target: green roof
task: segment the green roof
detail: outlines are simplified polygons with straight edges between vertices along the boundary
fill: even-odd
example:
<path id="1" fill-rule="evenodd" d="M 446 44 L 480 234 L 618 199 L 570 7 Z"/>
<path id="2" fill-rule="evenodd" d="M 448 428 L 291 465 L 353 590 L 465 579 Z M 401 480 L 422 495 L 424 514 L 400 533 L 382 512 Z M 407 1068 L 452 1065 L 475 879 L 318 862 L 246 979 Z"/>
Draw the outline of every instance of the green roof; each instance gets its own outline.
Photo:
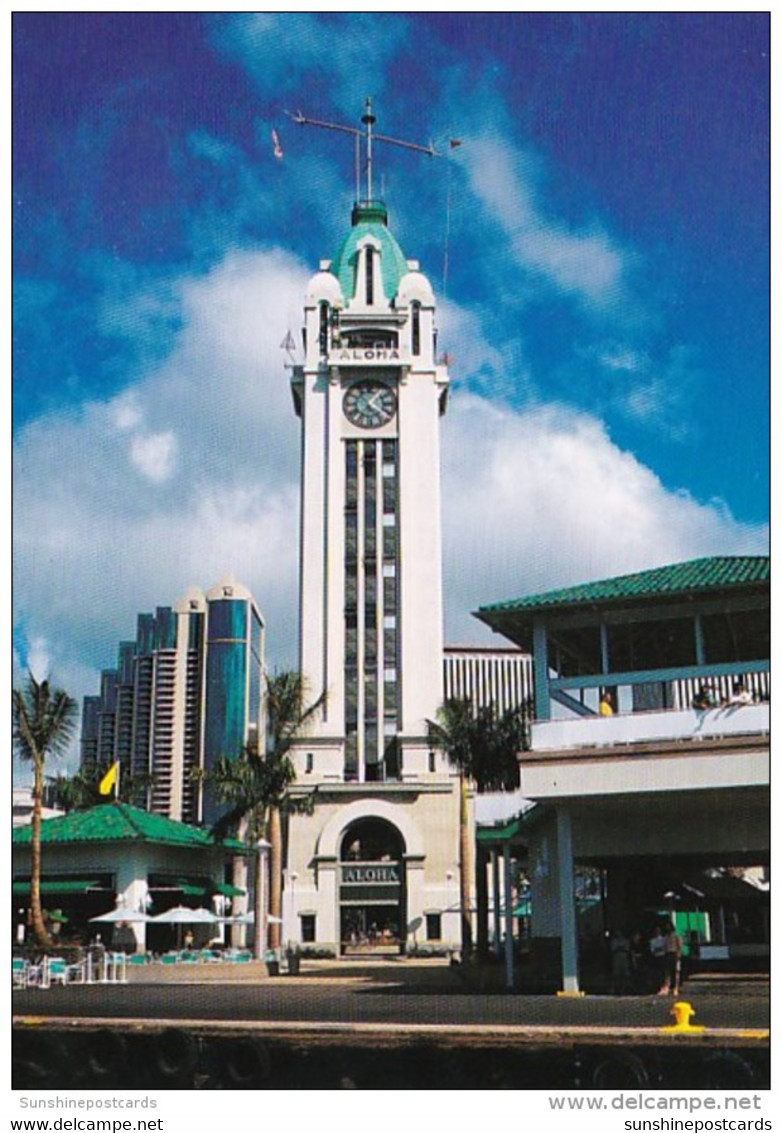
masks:
<path id="1" fill-rule="evenodd" d="M 100 888 L 100 883 L 96 880 L 85 879 L 81 880 L 77 879 L 55 880 L 49 879 L 40 881 L 40 891 L 42 895 L 78 893 L 82 893 L 88 890 Z M 12 894 L 17 895 L 29 894 L 31 882 L 27 880 L 13 880 L 12 885 Z"/>
<path id="2" fill-rule="evenodd" d="M 245 896 L 247 891 L 227 883 L 210 881 L 209 884 L 192 882 L 187 880 L 178 879 L 167 885 L 155 885 L 150 887 L 154 889 L 169 889 L 179 891 L 185 896 L 205 897 L 215 893 L 228 897 Z"/>
<path id="3" fill-rule="evenodd" d="M 44 820 L 41 825 L 41 840 L 43 844 L 64 844 L 110 842 L 143 842 L 195 848 L 205 848 L 222 845 L 235 850 L 243 848 L 242 844 L 232 839 L 219 843 L 204 829 L 195 827 L 119 802 L 114 802 L 86 810 L 74 812 L 61 817 Z M 13 844 L 18 845 L 30 844 L 32 832 L 30 824 L 13 829 Z"/>
<path id="4" fill-rule="evenodd" d="M 474 616 L 491 623 L 491 615 L 495 613 L 552 609 L 582 605 L 608 604 L 617 602 L 731 589 L 766 584 L 770 579 L 770 560 L 768 556 L 721 556 L 694 560 L 571 587 L 481 607 Z"/>
<path id="5" fill-rule="evenodd" d="M 390 301 L 396 296 L 401 278 L 409 270 L 404 256 L 398 243 L 387 227 L 387 212 L 382 202 L 374 201 L 356 205 L 353 211 L 351 231 L 347 235 L 332 262 L 331 272 L 338 280 L 343 297 L 347 302 L 354 297 L 356 289 L 357 244 L 366 237 L 371 236 L 379 243 L 382 284 L 385 298 Z"/>
<path id="6" fill-rule="evenodd" d="M 490 826 L 486 825 L 478 825 L 476 829 L 476 839 L 479 844 L 495 844 L 499 842 L 509 842 L 519 834 L 522 824 L 522 816 L 520 815 L 510 820 L 497 822 Z"/>
<path id="7" fill-rule="evenodd" d="M 476 839 L 478 843 L 490 846 L 506 842 L 510 842 L 524 834 L 542 818 L 548 813 L 546 808 L 538 804 L 529 805 L 514 817 L 492 823 L 479 822 L 476 827 Z"/>

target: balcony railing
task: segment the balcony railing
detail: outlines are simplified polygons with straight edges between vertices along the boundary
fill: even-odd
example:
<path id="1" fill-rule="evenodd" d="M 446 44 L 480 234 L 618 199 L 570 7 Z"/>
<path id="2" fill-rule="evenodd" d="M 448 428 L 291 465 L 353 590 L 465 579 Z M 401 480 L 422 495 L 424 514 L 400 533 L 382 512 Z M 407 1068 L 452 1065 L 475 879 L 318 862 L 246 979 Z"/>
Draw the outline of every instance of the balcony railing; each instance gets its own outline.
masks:
<path id="1" fill-rule="evenodd" d="M 770 731 L 770 703 L 755 704 L 729 705 L 702 710 L 692 709 L 634 712 L 607 717 L 595 716 L 536 722 L 532 724 L 531 747 L 533 751 L 545 751 L 635 744 L 661 741 L 700 740 L 751 734 L 764 735 Z"/>

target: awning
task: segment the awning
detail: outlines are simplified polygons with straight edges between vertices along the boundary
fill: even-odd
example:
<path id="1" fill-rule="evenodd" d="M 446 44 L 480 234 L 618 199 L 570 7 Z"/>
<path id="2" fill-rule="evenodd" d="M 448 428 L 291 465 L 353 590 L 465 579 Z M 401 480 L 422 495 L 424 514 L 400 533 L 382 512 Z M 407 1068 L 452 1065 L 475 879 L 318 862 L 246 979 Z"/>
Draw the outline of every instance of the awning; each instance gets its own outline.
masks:
<path id="1" fill-rule="evenodd" d="M 40 883 L 40 894 L 81 893 L 91 889 L 101 889 L 100 883 L 96 880 L 45 880 Z M 31 884 L 29 880 L 23 881 L 17 881 L 12 882 L 12 891 L 14 895 L 29 895 Z"/>
<path id="2" fill-rule="evenodd" d="M 185 880 L 173 880 L 169 883 L 164 885 L 154 885 L 149 887 L 151 892 L 181 892 L 184 896 L 205 898 L 213 894 L 217 894 L 228 897 L 246 896 L 246 891 L 226 883 L 220 882 L 208 884 L 192 882 Z"/>
<path id="3" fill-rule="evenodd" d="M 218 883 L 213 886 L 213 892 L 226 897 L 238 897 L 246 895 L 246 891 L 242 889 L 227 883 Z"/>

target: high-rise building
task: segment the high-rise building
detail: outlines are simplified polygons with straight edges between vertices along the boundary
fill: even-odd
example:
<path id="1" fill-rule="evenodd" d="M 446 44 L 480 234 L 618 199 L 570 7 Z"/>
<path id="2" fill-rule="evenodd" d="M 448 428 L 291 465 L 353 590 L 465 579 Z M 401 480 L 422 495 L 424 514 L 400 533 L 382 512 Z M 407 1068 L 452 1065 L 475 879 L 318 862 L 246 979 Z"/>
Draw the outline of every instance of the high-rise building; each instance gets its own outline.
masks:
<path id="1" fill-rule="evenodd" d="M 498 715 L 532 704 L 533 694 L 532 656 L 517 649 L 446 646 L 444 652 L 444 699 L 468 700 L 476 709 L 491 706 Z"/>
<path id="2" fill-rule="evenodd" d="M 220 810 L 214 797 L 192 775 L 193 768 L 210 769 L 221 756 L 236 757 L 248 742 L 262 742 L 262 685 L 264 666 L 264 620 L 248 589 L 228 578 L 206 593 L 192 587 L 177 604 L 138 615 L 136 639 L 119 644 L 117 668 L 101 673 L 101 695 L 84 697 L 81 739 L 81 766 L 90 774 L 119 762 L 121 775 L 130 775 L 136 783 L 133 802 L 180 821 L 212 823 Z"/>
<path id="3" fill-rule="evenodd" d="M 404 948 L 410 940 L 458 941 L 459 797 L 457 775 L 427 741 L 427 725 L 443 701 L 440 481 L 440 420 L 446 409 L 449 377 L 446 364 L 436 356 L 435 299 L 429 282 L 416 261 L 406 258 L 388 226 L 387 208 L 369 192 L 353 209 L 351 227 L 332 260 L 322 261 L 306 292 L 304 320 L 304 362 L 292 371 L 293 400 L 302 425 L 300 666 L 313 698 L 325 691 L 326 701 L 310 732 L 295 744 L 296 794 L 310 798 L 312 812 L 291 815 L 283 912 L 285 937 L 343 952 L 367 937 Z"/>

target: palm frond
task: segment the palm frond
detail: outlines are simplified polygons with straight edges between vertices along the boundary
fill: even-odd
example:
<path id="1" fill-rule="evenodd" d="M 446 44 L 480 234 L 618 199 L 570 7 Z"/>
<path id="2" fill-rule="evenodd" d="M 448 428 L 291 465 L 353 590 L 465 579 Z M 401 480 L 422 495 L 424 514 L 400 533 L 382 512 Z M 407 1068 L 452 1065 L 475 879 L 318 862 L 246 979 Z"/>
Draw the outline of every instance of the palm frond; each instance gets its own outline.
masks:
<path id="1" fill-rule="evenodd" d="M 29 673 L 23 689 L 12 689 L 12 735 L 14 746 L 22 759 L 43 762 L 48 754 L 57 756 L 67 751 L 75 735 L 78 709 L 76 702 L 62 689 L 52 689 L 48 680 L 37 681 L 33 673 Z"/>

